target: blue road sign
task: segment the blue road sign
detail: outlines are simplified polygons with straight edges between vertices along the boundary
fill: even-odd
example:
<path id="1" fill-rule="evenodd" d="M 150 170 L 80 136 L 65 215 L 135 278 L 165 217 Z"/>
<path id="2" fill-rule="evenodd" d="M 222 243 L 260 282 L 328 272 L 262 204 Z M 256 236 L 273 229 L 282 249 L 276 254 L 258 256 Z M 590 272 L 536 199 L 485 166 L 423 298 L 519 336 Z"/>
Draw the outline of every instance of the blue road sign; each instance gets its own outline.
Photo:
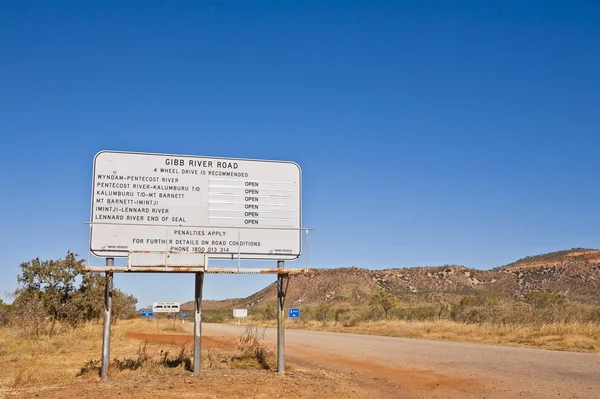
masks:
<path id="1" fill-rule="evenodd" d="M 153 317 L 154 315 L 153 311 L 140 311 L 140 316 L 143 317 Z"/>
<path id="2" fill-rule="evenodd" d="M 300 309 L 298 308 L 289 308 L 288 311 L 288 318 L 300 318 Z"/>
<path id="3" fill-rule="evenodd" d="M 188 315 L 188 313 L 186 312 L 181 312 L 180 315 L 181 318 L 186 318 Z"/>

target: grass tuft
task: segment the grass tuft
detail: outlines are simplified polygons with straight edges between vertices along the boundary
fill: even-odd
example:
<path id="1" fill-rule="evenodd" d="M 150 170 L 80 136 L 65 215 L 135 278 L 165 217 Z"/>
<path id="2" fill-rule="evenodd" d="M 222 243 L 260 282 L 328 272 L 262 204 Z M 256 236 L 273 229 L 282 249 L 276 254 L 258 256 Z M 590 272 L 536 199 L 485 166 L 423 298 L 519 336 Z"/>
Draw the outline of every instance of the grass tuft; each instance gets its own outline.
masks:
<path id="1" fill-rule="evenodd" d="M 255 365 L 262 369 L 271 370 L 275 368 L 276 362 L 276 357 L 273 351 L 269 349 L 265 343 L 265 328 L 260 329 L 255 326 L 247 326 L 244 333 L 238 339 L 236 346 L 236 350 L 240 353 L 233 358 L 233 367 L 238 368 L 251 368 Z"/>

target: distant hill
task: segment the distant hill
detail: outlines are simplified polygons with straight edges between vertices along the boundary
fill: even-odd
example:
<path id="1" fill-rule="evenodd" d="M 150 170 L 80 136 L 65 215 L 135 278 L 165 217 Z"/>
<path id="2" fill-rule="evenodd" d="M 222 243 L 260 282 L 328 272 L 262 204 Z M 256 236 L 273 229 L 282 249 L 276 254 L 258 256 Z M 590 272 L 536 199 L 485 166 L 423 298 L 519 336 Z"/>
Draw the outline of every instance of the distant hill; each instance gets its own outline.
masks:
<path id="1" fill-rule="evenodd" d="M 482 290 L 512 296 L 521 296 L 532 291 L 544 291 L 564 295 L 572 300 L 591 305 L 600 305 L 600 250 L 576 248 L 567 250 L 523 258 L 507 265 L 490 270 L 477 270 L 455 265 L 378 270 L 370 270 L 352 267 L 332 269 L 318 269 L 310 274 L 291 277 L 285 306 L 314 306 L 324 303 L 339 305 L 358 305 L 367 303 L 372 293 L 382 289 L 391 292 L 405 301 L 435 300 L 436 296 L 459 297 Z M 254 308 L 276 299 L 276 284 L 274 283 L 248 297 L 221 301 L 203 301 L 205 309 Z M 188 302 L 182 307 L 193 308 L 193 302 Z"/>

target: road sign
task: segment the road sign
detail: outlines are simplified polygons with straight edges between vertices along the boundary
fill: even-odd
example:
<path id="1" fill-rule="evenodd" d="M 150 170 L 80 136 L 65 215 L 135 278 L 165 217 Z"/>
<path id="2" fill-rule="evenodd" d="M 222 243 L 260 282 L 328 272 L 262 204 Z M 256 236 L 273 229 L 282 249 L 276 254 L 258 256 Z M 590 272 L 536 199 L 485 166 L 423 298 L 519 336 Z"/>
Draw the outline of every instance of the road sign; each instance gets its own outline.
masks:
<path id="1" fill-rule="evenodd" d="M 186 312 L 181 312 L 180 315 L 181 318 L 185 318 L 188 317 L 188 313 Z"/>
<path id="2" fill-rule="evenodd" d="M 104 151 L 95 155 L 91 218 L 90 250 L 98 257 L 126 257 L 135 252 L 162 252 L 161 259 L 165 259 L 166 253 L 179 255 L 169 264 L 186 264 L 186 257 L 180 254 L 206 253 L 215 258 L 240 259 L 265 259 L 288 260 L 297 258 L 301 251 L 301 174 L 299 166 L 293 162 L 273 161 Z"/>
<path id="3" fill-rule="evenodd" d="M 178 302 L 154 302 L 153 305 L 153 312 L 162 313 L 180 312 L 180 303 Z"/>
<path id="4" fill-rule="evenodd" d="M 298 308 L 289 308 L 288 311 L 288 318 L 300 318 L 300 309 Z"/>
<path id="5" fill-rule="evenodd" d="M 143 310 L 141 311 L 140 312 L 140 316 L 143 317 L 153 317 L 154 315 L 155 314 L 151 311 L 147 310 Z"/>
<path id="6" fill-rule="evenodd" d="M 243 318 L 247 317 L 247 309 L 233 309 L 233 317 L 236 318 Z"/>

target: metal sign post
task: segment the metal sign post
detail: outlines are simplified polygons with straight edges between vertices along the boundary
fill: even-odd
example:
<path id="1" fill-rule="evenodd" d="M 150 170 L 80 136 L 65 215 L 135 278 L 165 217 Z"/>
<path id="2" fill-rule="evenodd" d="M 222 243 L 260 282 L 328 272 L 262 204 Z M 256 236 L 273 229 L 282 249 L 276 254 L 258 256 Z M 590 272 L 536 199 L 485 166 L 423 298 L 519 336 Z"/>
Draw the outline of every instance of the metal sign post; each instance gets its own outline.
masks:
<path id="1" fill-rule="evenodd" d="M 277 370 L 280 374 L 285 372 L 284 360 L 285 354 L 285 317 L 284 308 L 285 298 L 289 281 L 289 275 L 281 273 L 279 273 L 277 283 L 277 358 Z M 282 272 L 284 269 L 284 261 L 278 261 L 278 267 Z M 284 287 L 284 279 L 287 281 Z"/>
<path id="2" fill-rule="evenodd" d="M 193 370 L 194 374 L 199 374 L 201 367 L 201 347 L 202 325 L 201 317 L 202 309 L 202 293 L 204 277 L 204 272 L 197 272 L 195 275 L 195 287 L 194 310 L 194 355 Z"/>
<path id="3" fill-rule="evenodd" d="M 108 371 L 110 360 L 110 349 L 112 309 L 113 271 L 107 271 L 106 274 L 105 290 L 104 305 L 104 321 L 103 330 L 102 353 L 100 378 L 104 379 L 108 378 Z M 110 267 L 114 266 L 114 258 L 106 258 L 106 266 Z"/>

